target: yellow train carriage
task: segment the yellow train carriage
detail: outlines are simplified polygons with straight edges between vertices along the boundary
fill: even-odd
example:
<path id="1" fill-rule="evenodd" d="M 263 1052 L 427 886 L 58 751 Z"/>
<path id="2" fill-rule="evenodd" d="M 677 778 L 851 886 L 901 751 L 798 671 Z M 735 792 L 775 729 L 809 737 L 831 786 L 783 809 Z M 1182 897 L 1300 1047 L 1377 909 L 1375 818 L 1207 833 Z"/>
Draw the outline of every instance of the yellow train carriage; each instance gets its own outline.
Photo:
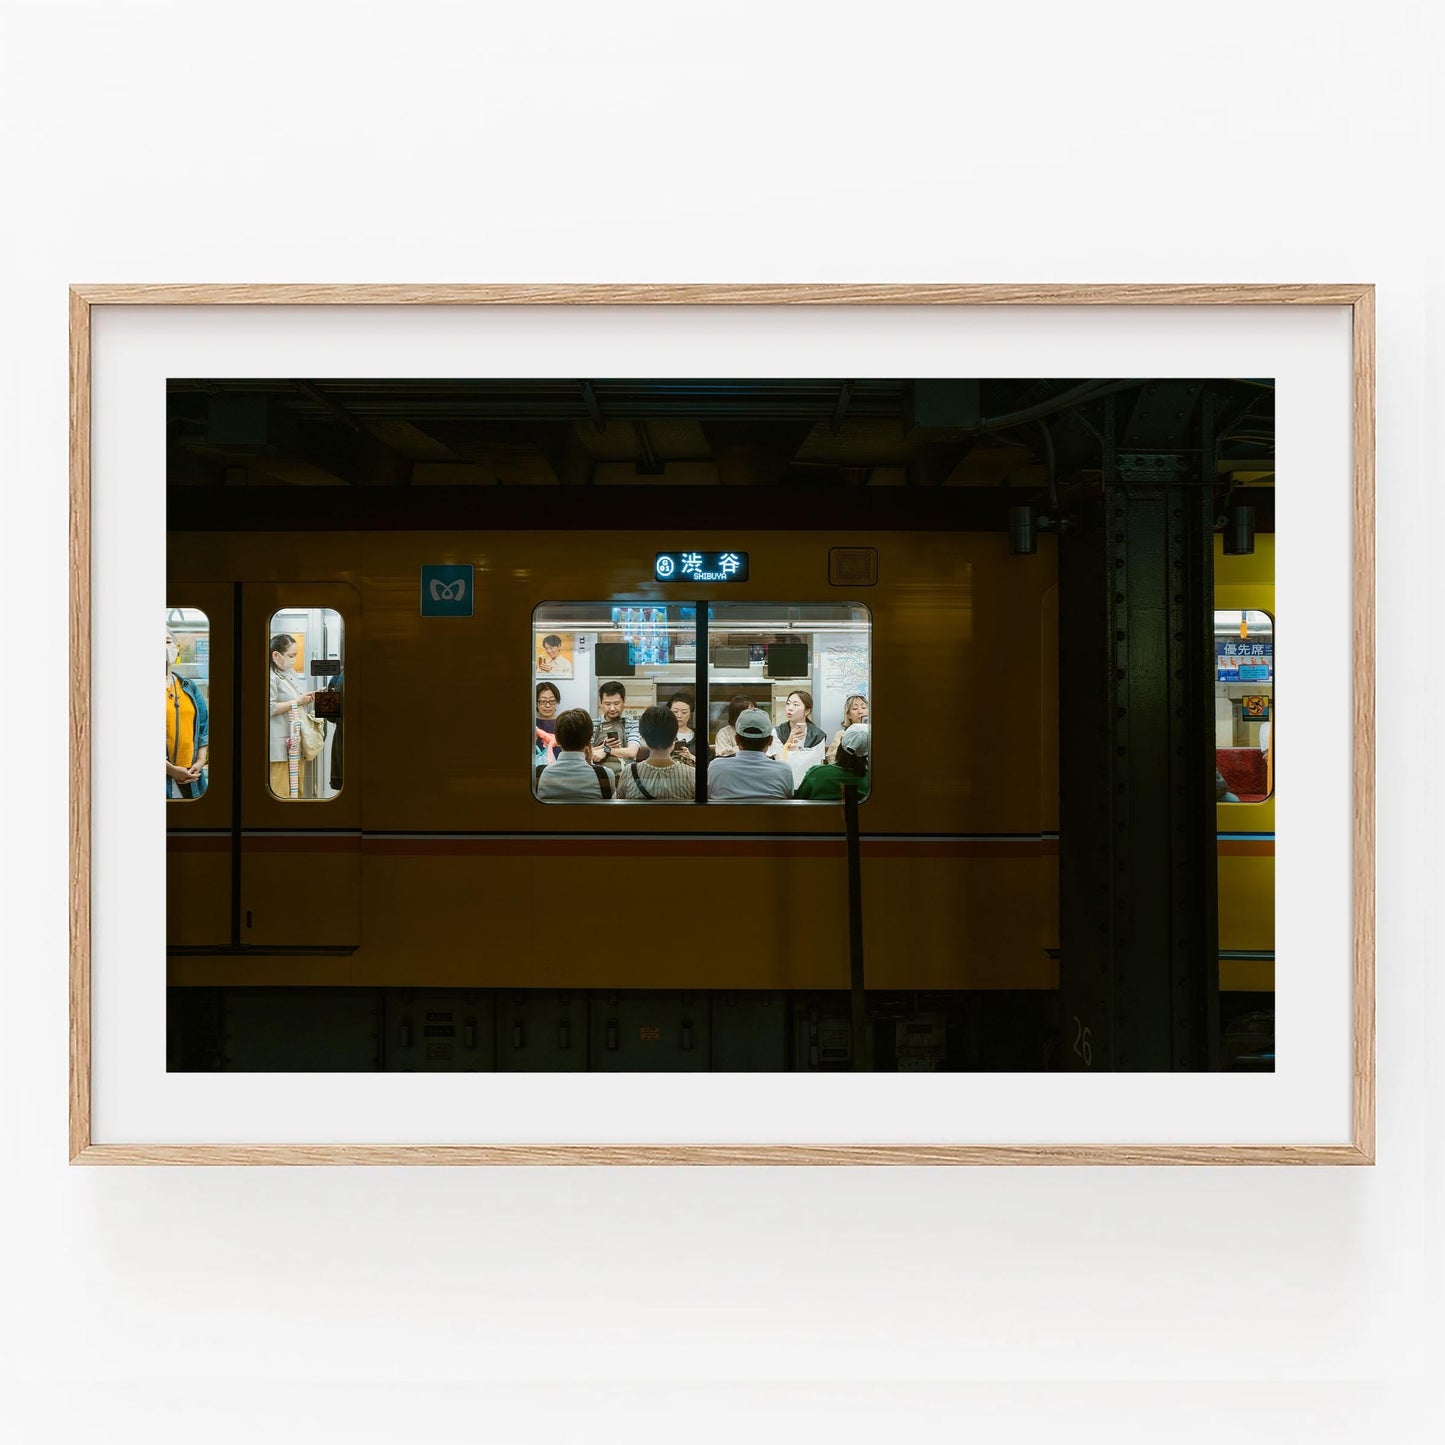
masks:
<path id="1" fill-rule="evenodd" d="M 861 807 L 868 987 L 880 990 L 1050 990 L 1058 984 L 1058 748 L 1055 562 L 1051 538 L 1032 556 L 1010 556 L 1004 534 L 737 532 L 689 537 L 693 546 L 747 552 L 747 581 L 693 585 L 655 580 L 654 555 L 670 540 L 653 531 L 573 532 L 515 532 L 171 533 L 168 602 L 207 619 L 211 765 L 204 795 L 168 808 L 168 941 L 172 984 L 565 989 L 837 990 L 848 987 L 847 896 L 840 808 L 821 803 L 563 806 L 539 801 L 522 743 L 537 685 L 536 623 L 550 603 L 748 610 L 804 616 L 847 604 L 863 621 L 874 730 L 871 795 Z M 279 619 L 336 619 L 330 659 L 303 640 L 305 665 L 335 666 L 344 708 L 331 724 L 332 749 L 344 737 L 344 774 L 299 800 L 277 795 L 268 747 L 268 645 Z M 1221 988 L 1272 988 L 1273 801 L 1219 805 Z M 1273 614 L 1273 538 L 1261 535 L 1254 557 L 1216 557 L 1217 606 Z M 470 616 L 422 616 L 420 569 L 452 563 L 475 569 Z M 876 582 L 830 582 L 830 552 L 874 553 Z"/>

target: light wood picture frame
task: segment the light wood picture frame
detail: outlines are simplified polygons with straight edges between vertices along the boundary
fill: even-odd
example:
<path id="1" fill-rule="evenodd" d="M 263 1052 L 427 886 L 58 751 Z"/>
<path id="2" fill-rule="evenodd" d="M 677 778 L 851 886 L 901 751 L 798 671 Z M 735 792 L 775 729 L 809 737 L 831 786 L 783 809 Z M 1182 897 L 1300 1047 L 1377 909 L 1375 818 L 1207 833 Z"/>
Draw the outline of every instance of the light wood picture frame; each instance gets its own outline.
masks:
<path id="1" fill-rule="evenodd" d="M 69 1155 L 72 1162 L 102 1164 L 769 1164 L 929 1165 L 1076 1164 L 1368 1164 L 1375 1156 L 1375 732 L 1374 715 L 1375 319 L 1372 285 L 595 285 L 74 285 L 69 292 L 70 352 L 70 740 L 72 757 L 89 759 L 92 748 L 92 570 L 92 319 L 98 307 L 696 306 L 1084 307 L 1348 307 L 1352 318 L 1352 639 L 1356 663 L 1353 682 L 1352 967 L 1353 1068 L 1350 1142 L 1324 1145 L 1050 1145 L 788 1144 L 784 1145 L 640 1144 L 437 1145 L 423 1144 L 117 1144 L 93 1140 L 92 1005 L 92 782 L 88 766 L 74 771 L 69 798 L 70 881 L 69 956 L 70 1027 Z"/>

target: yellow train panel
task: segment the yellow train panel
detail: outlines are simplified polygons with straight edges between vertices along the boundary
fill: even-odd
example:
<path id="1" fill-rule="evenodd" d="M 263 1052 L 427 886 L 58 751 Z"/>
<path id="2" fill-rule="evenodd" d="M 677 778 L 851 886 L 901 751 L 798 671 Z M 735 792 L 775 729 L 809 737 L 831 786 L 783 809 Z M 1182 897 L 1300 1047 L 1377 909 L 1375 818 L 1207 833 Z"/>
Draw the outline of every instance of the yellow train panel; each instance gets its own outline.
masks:
<path id="1" fill-rule="evenodd" d="M 245 944 L 273 947 L 343 947 L 358 944 L 361 936 L 360 863 L 360 837 L 310 838 L 302 834 L 289 836 L 243 836 L 241 855 L 240 937 Z"/>
<path id="2" fill-rule="evenodd" d="M 231 861 L 229 837 L 172 837 L 168 840 L 166 874 L 167 946 L 200 947 L 228 944 L 231 925 Z"/>
<path id="3" fill-rule="evenodd" d="M 868 987 L 886 989 L 1036 989 L 1057 987 L 1058 965 L 1047 955 L 1037 911 L 1041 877 L 1048 876 L 1048 865 L 1037 857 L 974 857 L 968 860 L 893 857 L 876 861 L 865 873 L 865 952 Z"/>

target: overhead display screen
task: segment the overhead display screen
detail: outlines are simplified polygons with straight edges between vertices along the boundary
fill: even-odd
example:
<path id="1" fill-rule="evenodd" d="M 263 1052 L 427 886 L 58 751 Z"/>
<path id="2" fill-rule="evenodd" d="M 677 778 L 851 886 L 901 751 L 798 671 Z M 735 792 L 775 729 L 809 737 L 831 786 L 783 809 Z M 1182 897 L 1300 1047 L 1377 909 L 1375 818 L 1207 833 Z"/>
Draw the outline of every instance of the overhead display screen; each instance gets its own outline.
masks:
<path id="1" fill-rule="evenodd" d="M 673 582 L 681 581 L 713 583 L 744 582 L 748 580 L 748 554 L 744 552 L 713 552 L 680 551 L 659 553 L 655 556 L 655 576 L 658 581 Z"/>

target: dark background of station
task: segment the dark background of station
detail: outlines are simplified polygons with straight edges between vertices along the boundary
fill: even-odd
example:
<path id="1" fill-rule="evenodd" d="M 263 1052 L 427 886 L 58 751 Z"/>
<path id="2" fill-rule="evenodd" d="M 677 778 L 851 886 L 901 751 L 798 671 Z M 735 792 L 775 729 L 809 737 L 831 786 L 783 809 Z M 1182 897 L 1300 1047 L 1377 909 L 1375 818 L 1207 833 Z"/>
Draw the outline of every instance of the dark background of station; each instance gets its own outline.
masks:
<path id="1" fill-rule="evenodd" d="M 615 526 L 632 488 L 655 510 L 658 486 L 668 489 L 668 512 L 675 526 L 757 521 L 757 488 L 767 489 L 769 526 L 805 528 L 951 526 L 1002 531 L 1011 507 L 1040 495 L 1052 483 L 1068 488 L 1099 481 L 1104 408 L 1115 396 L 1123 407 L 1156 393 L 1161 408 L 1176 404 L 1180 388 L 1208 388 L 1215 404 L 1214 467 L 1224 492 L 1236 472 L 1260 473 L 1248 485 L 1259 531 L 1273 530 L 1273 386 L 1249 380 L 1143 382 L 1113 379 L 369 380 L 173 379 L 167 386 L 168 526 L 173 530 L 536 527 L 533 486 L 567 486 L 569 527 Z"/>
<path id="2" fill-rule="evenodd" d="M 1274 530 L 1274 389 L 1265 379 L 751 379 L 172 379 L 167 392 L 168 529 L 177 531 L 534 529 L 540 526 L 536 487 L 566 487 L 565 527 L 576 530 L 615 528 L 634 515 L 659 516 L 662 490 L 671 527 L 765 525 L 778 530 L 1009 530 L 1011 509 L 1026 503 L 1047 515 L 1100 493 L 1109 446 L 1164 451 L 1207 391 L 1219 511 L 1243 491 L 1260 532 Z M 414 993 L 399 989 L 168 989 L 168 1067 L 174 1070 L 580 1069 L 771 1070 L 851 1068 L 847 994 L 604 994 Z M 868 993 L 873 1070 L 889 1071 L 909 1056 L 943 1070 L 1039 1070 L 1056 1066 L 1062 1034 L 1058 993 L 980 992 L 898 996 Z M 1273 1068 L 1273 994 L 1219 996 L 1218 1068 Z M 451 1053 L 427 1058 L 426 1012 L 434 1029 L 455 1028 Z"/>

